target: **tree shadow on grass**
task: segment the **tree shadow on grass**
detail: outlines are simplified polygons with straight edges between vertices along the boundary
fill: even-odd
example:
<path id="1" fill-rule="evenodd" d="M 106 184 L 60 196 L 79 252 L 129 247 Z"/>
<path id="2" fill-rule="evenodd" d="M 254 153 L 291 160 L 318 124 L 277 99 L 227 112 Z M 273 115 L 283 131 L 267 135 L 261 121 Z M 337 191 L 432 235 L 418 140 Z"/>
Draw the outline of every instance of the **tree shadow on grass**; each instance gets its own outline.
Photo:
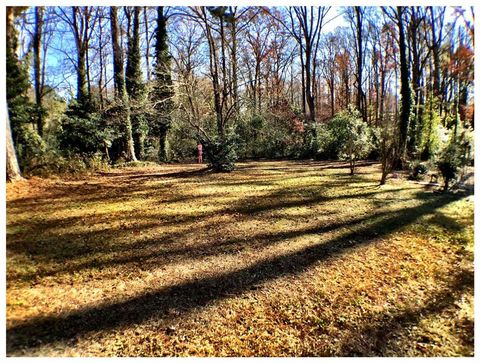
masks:
<path id="1" fill-rule="evenodd" d="M 416 325 L 423 319 L 429 316 L 436 316 L 452 306 L 462 293 L 468 292 L 473 293 L 474 279 L 473 270 L 462 270 L 455 275 L 450 277 L 450 281 L 447 286 L 433 294 L 427 299 L 428 303 L 422 306 L 411 306 L 395 314 L 387 314 L 383 313 L 368 318 L 373 322 L 359 331 L 356 331 L 350 334 L 344 339 L 345 343 L 341 347 L 339 351 L 341 356 L 384 356 L 388 354 L 390 344 L 396 340 L 401 333 Z M 466 338 L 473 337 L 473 321 L 470 325 L 468 321 L 462 332 L 456 331 Z M 472 345 L 473 352 L 473 341 L 466 341 L 465 345 Z"/>
<path id="2" fill-rule="evenodd" d="M 330 169 L 349 168 L 349 162 L 337 160 L 326 160 L 322 161 L 312 160 L 297 160 L 299 161 L 291 160 L 279 160 L 271 161 L 265 160 L 267 161 L 262 161 L 265 164 L 258 167 L 257 162 L 243 161 L 244 165 L 238 166 L 238 170 L 247 170 L 249 169 L 254 170 L 258 169 L 275 171 L 276 170 L 290 171 L 294 168 L 298 168 L 306 171 L 307 172 L 311 172 L 313 167 L 318 170 L 325 169 Z M 362 160 L 357 162 L 356 166 L 360 167 L 381 164 L 377 161 Z M 275 164 L 280 163 L 280 166 L 268 166 L 268 164 L 264 165 L 268 162 L 275 163 Z"/>
<path id="3" fill-rule="evenodd" d="M 261 197 L 255 196 L 241 199 L 237 202 L 219 209 L 201 214 L 195 213 L 167 218 L 152 214 L 151 219 L 144 215 L 128 217 L 120 213 L 117 218 L 107 215 L 102 218 L 94 216 L 95 223 L 112 223 L 117 219 L 127 221 L 123 227 L 112 228 L 108 226 L 99 230 L 58 234 L 60 226 L 63 231 L 78 224 L 88 226 L 88 218 L 85 222 L 82 217 L 71 217 L 59 219 L 39 221 L 30 225 L 17 235 L 7 235 L 7 250 L 20 254 L 27 254 L 36 261 L 37 265 L 49 265 L 49 267 L 29 272 L 23 271 L 17 275 L 9 274 L 9 284 L 15 281 L 31 281 L 61 273 L 72 273 L 91 268 L 102 268 L 126 264 L 133 264 L 137 261 L 142 261 L 142 267 L 150 265 L 157 267 L 166 259 L 199 258 L 218 255 L 222 253 L 236 253 L 250 246 L 262 247 L 274 244 L 286 239 L 308 234 L 320 234 L 373 221 L 391 214 L 379 212 L 335 223 L 325 222 L 297 230 L 289 230 L 279 233 L 271 233 L 267 232 L 249 236 L 249 239 L 241 238 L 220 241 L 214 238 L 214 243 L 204 244 L 195 247 L 186 239 L 193 234 L 197 235 L 201 226 L 196 225 L 186 231 L 167 232 L 158 237 L 143 239 L 138 234 L 151 228 L 187 225 L 196 221 L 205 223 L 219 215 L 230 215 L 235 218 L 229 223 L 254 220 L 256 218 L 264 218 L 263 213 L 278 212 L 286 208 L 307 207 L 326 202 L 367 198 L 392 191 L 377 190 L 336 196 L 324 196 L 324 189 L 317 186 L 311 186 L 292 198 L 290 189 L 284 189 L 270 193 Z M 118 243 L 119 238 L 129 238 L 135 240 L 131 243 Z M 396 193 L 404 189 L 396 189 Z M 278 218 L 283 218 L 280 212 Z"/>
<path id="4" fill-rule="evenodd" d="M 174 242 L 183 236 L 185 232 L 170 233 L 163 237 L 144 240 L 133 245 L 119 246 L 112 246 L 112 251 L 96 251 L 91 249 L 87 250 L 93 257 L 87 261 L 57 263 L 54 268 L 23 274 L 19 276 L 11 276 L 8 281 L 30 281 L 49 276 L 54 276 L 61 273 L 71 274 L 92 268 L 103 269 L 110 267 L 130 265 L 135 269 L 140 269 L 158 268 L 176 261 L 187 259 L 193 260 L 230 254 L 236 254 L 248 248 L 263 248 L 277 244 L 289 239 L 307 235 L 318 235 L 347 228 L 355 228 L 394 215 L 396 212 L 379 212 L 374 214 L 352 219 L 347 221 L 328 223 L 324 222 L 311 227 L 273 233 L 267 232 L 251 235 L 247 238 L 233 238 L 207 245 L 195 246 L 188 244 L 175 245 Z M 64 247 L 60 247 L 50 252 L 51 258 L 56 260 L 77 257 L 79 252 L 86 253 L 77 249 L 68 249 L 67 255 L 63 255 Z M 371 237 L 375 237 L 377 233 L 373 231 Z M 126 252 L 118 256 L 119 252 Z M 365 238 L 369 236 L 361 236 Z"/>
<path id="5" fill-rule="evenodd" d="M 163 319 L 165 323 L 172 319 L 168 312 L 172 309 L 180 309 L 186 312 L 202 307 L 228 296 L 240 295 L 252 287 L 270 280 L 303 272 L 316 263 L 328 260 L 336 255 L 350 252 L 358 245 L 373 243 L 379 238 L 383 237 L 415 221 L 422 216 L 455 200 L 453 196 L 437 195 L 421 193 L 416 198 L 423 201 L 422 205 L 406 209 L 366 226 L 319 244 L 312 245 L 301 250 L 261 261 L 251 266 L 234 271 L 187 282 L 164 288 L 119 302 L 89 307 L 61 315 L 53 315 L 34 318 L 24 322 L 19 322 L 7 329 L 7 355 L 22 354 L 22 348 L 34 348 L 50 343 L 67 342 L 84 334 L 139 324 L 151 318 Z"/>
<path id="6" fill-rule="evenodd" d="M 264 171 L 264 167 L 255 164 L 243 166 L 239 170 L 245 169 L 246 173 L 245 178 L 231 180 L 225 179 L 222 175 L 213 173 L 209 168 L 186 170 L 175 172 L 147 173 L 136 171 L 118 173 L 113 171 L 97 173 L 105 180 L 93 182 L 86 182 L 79 184 L 78 180 L 71 183 L 56 183 L 44 191 L 47 195 L 19 198 L 7 202 L 10 210 L 24 210 L 28 208 L 42 208 L 53 210 L 57 207 L 52 201 L 64 201 L 69 204 L 76 203 L 88 203 L 103 202 L 107 200 L 120 202 L 124 200 L 131 200 L 132 193 L 139 192 L 145 195 L 157 194 L 174 187 L 173 183 L 183 179 L 182 181 L 195 184 L 203 182 L 205 176 L 216 176 L 207 179 L 216 185 L 228 187 L 240 185 L 251 186 L 268 186 L 275 182 L 287 180 L 286 178 L 277 174 L 251 173 L 257 168 Z M 335 168 L 343 168 L 344 166 L 338 162 L 316 162 L 311 165 L 307 162 L 294 162 L 291 166 L 298 166 L 294 170 L 287 168 L 293 174 L 306 172 L 313 177 L 323 176 L 317 172 L 324 169 Z M 172 183 L 149 185 L 144 185 L 145 181 L 165 180 Z"/>
<path id="7" fill-rule="evenodd" d="M 165 178 L 180 179 L 196 178 L 208 175 L 214 174 L 214 172 L 211 168 L 205 167 L 206 168 L 192 170 L 182 171 L 177 172 L 157 173 L 145 174 L 141 174 L 126 176 L 127 179 L 156 179 L 161 178 L 161 179 Z"/>

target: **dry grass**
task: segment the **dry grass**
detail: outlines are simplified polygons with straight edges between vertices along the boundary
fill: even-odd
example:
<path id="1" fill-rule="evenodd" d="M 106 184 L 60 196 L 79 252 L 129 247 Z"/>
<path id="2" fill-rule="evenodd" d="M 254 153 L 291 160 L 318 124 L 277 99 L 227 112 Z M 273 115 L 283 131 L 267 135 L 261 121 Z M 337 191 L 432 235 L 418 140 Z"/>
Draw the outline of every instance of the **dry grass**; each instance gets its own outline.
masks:
<path id="1" fill-rule="evenodd" d="M 86 356 L 386 356 L 454 356 L 473 355 L 473 197 L 441 195 L 416 184 L 398 178 L 379 188 L 379 165 L 368 163 L 358 168 L 358 176 L 349 177 L 347 164 L 314 162 L 254 162 L 241 164 L 232 174 L 213 174 L 193 165 L 117 169 L 81 180 L 50 180 L 34 179 L 7 186 L 7 355 Z"/>

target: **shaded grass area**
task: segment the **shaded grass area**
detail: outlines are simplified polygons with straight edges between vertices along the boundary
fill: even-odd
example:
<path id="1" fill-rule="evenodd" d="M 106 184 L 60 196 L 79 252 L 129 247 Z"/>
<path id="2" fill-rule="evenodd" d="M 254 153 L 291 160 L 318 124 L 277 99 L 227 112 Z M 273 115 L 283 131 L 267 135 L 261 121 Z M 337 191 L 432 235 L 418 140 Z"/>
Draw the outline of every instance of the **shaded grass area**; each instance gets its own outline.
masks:
<path id="1" fill-rule="evenodd" d="M 155 356 L 170 355 L 227 356 L 424 355 L 473 355 L 473 198 L 438 194 L 403 180 L 394 180 L 380 188 L 378 164 L 364 163 L 353 178 L 344 162 L 245 162 L 232 174 L 214 174 L 195 165 L 119 169 L 84 180 L 33 180 L 10 186 L 7 192 L 7 354 L 12 355 L 86 355 Z"/>

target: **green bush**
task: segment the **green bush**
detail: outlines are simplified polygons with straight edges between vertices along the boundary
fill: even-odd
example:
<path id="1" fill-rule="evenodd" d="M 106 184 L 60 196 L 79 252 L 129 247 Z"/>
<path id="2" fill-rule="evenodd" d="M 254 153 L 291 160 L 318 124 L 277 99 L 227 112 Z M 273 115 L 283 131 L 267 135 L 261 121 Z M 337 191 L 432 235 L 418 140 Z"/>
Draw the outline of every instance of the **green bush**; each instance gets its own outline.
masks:
<path id="1" fill-rule="evenodd" d="M 336 117 L 344 119 L 347 126 L 347 130 L 346 139 L 340 150 L 340 157 L 344 160 L 349 161 L 351 174 L 353 176 L 357 160 L 367 157 L 373 146 L 372 141 L 372 133 L 368 124 L 363 121 L 359 112 L 352 108 L 351 108 L 338 114 Z"/>
<path id="2" fill-rule="evenodd" d="M 177 122 L 173 122 L 167 138 L 168 143 L 170 160 L 174 162 L 191 162 L 197 159 L 197 137 L 193 129 L 190 125 L 185 125 L 185 123 Z M 159 143 L 158 138 L 151 138 L 152 137 L 146 139 L 150 141 L 150 144 L 146 144 L 145 152 L 146 160 L 158 161 L 158 151 Z"/>
<path id="3" fill-rule="evenodd" d="M 353 108 L 349 107 L 348 109 L 339 113 L 327 124 L 319 127 L 317 132 L 318 146 L 318 151 L 317 158 L 322 159 L 339 159 L 348 160 L 351 164 L 352 175 L 355 167 L 355 163 L 359 158 L 364 158 L 370 153 L 373 148 L 373 130 L 363 121 L 359 112 Z"/>
<path id="4" fill-rule="evenodd" d="M 17 127 L 16 143 L 16 147 L 20 166 L 23 171 L 28 170 L 30 167 L 33 159 L 40 156 L 44 153 L 46 149 L 46 145 L 45 143 L 35 130 L 32 129 L 31 125 L 24 124 Z"/>
<path id="5" fill-rule="evenodd" d="M 58 141 L 59 148 L 69 155 L 79 154 L 87 158 L 91 157 L 94 153 L 105 152 L 106 147 L 111 148 L 113 141 L 120 138 L 120 133 L 115 127 L 108 125 L 106 120 L 98 113 L 90 113 L 80 109 L 75 103 L 69 106 L 69 107 L 61 121 L 60 126 L 57 131 L 56 137 Z"/>
<path id="6" fill-rule="evenodd" d="M 90 155 L 71 154 L 70 156 L 65 156 L 59 151 L 52 147 L 48 147 L 41 153 L 30 159 L 30 163 L 26 166 L 24 171 L 25 175 L 33 175 L 45 177 L 52 175 L 71 174 L 75 174 L 108 169 L 108 164 L 104 159 L 101 153 Z"/>
<path id="7" fill-rule="evenodd" d="M 348 139 L 349 129 L 349 119 L 347 115 L 342 113 L 335 116 L 328 124 L 320 125 L 317 129 L 317 137 L 318 143 L 317 158 L 324 160 L 335 160 L 339 159 L 343 147 Z"/>
<path id="8" fill-rule="evenodd" d="M 422 121 L 419 126 L 419 158 L 424 161 L 434 159 L 438 152 L 442 146 L 442 135 L 444 132 L 441 118 L 437 111 L 439 107 L 437 100 L 430 96 L 425 106 L 422 117 Z"/>
<path id="9" fill-rule="evenodd" d="M 456 178 L 459 169 L 461 165 L 461 157 L 459 147 L 456 143 L 452 141 L 445 148 L 441 153 L 439 158 L 437 162 L 437 166 L 444 179 L 444 191 L 447 191 L 449 187 L 450 181 Z"/>
<path id="10" fill-rule="evenodd" d="M 240 117 L 236 124 L 236 133 L 238 136 L 238 142 L 237 155 L 242 158 L 267 158 L 271 159 L 282 158 L 296 158 L 301 157 L 304 153 L 305 126 L 302 120 L 300 112 L 292 108 L 287 103 L 281 103 L 276 107 L 262 112 L 261 114 L 253 112 Z"/>
<path id="11" fill-rule="evenodd" d="M 234 170 L 235 164 L 237 157 L 236 151 L 237 137 L 233 134 L 222 136 L 217 136 L 209 140 L 203 140 L 203 150 L 210 167 L 217 172 L 230 172 Z"/>
<path id="12" fill-rule="evenodd" d="M 416 161 L 418 162 L 413 163 L 413 164 L 410 169 L 409 179 L 411 180 L 415 180 L 420 181 L 418 180 L 423 180 L 425 176 L 428 172 L 428 167 L 423 163 Z"/>

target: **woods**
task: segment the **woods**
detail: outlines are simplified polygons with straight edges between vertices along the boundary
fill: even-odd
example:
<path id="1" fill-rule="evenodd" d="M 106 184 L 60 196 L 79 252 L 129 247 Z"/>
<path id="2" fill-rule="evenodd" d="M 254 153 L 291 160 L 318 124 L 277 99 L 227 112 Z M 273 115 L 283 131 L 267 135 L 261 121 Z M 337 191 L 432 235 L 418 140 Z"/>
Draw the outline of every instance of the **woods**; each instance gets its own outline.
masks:
<path id="1" fill-rule="evenodd" d="M 423 163 L 431 170 L 436 168 L 444 148 L 453 147 L 458 156 L 451 166 L 455 170 L 471 161 L 473 153 L 473 9 L 434 7 L 297 7 L 281 8 L 251 7 L 110 7 L 69 7 L 11 8 L 8 48 L 16 73 L 9 72 L 8 102 L 13 139 L 22 172 L 32 175 L 95 165 L 136 161 L 179 162 L 195 159 L 196 143 L 202 143 L 208 163 L 217 171 L 232 171 L 238 158 L 291 158 L 338 159 L 340 155 L 325 144 L 340 141 L 328 139 L 326 133 L 335 115 L 351 106 L 358 110 L 373 139 L 371 151 L 364 157 L 380 160 L 387 158 L 384 142 L 391 144 L 393 149 L 387 153 L 393 168 L 407 170 L 414 164 Z M 35 107 L 35 113 L 22 112 L 26 107 Z M 73 49 L 63 39 L 73 39 Z M 386 127 L 397 131 L 385 133 Z M 24 100 L 20 106 L 15 100 Z"/>

